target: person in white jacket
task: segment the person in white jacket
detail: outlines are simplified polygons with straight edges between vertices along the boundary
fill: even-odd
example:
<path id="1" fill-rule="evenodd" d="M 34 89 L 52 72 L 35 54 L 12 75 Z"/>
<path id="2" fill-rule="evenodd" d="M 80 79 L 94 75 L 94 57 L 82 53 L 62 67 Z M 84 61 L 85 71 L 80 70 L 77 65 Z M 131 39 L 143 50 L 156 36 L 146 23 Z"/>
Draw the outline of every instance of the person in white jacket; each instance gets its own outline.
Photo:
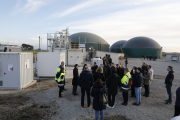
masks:
<path id="1" fill-rule="evenodd" d="M 151 67 L 151 65 L 148 65 L 148 69 L 151 73 L 151 76 L 150 83 L 152 82 L 153 78 L 154 71 L 153 70 Z M 151 89 L 151 84 L 149 86 L 149 94 Z"/>

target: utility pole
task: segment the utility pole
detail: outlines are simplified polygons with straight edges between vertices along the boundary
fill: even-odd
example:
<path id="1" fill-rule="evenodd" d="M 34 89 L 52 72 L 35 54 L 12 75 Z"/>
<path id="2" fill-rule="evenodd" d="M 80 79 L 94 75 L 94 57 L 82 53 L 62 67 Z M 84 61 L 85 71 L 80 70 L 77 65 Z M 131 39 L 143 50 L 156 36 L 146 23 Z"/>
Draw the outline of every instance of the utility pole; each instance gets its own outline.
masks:
<path id="1" fill-rule="evenodd" d="M 40 51 L 40 35 L 39 37 L 39 53 Z"/>

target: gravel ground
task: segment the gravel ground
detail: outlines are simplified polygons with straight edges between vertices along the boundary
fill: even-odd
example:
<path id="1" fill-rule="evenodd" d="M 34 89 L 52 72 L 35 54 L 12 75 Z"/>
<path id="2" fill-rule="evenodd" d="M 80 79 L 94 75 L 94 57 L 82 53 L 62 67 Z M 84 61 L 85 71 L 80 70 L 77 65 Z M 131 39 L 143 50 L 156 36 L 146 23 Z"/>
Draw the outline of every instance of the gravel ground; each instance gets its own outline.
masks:
<path id="1" fill-rule="evenodd" d="M 149 98 L 142 97 L 142 104 L 139 106 L 133 106 L 132 103 L 136 101 L 134 98 L 129 98 L 129 101 L 127 106 L 122 106 L 121 104 L 123 101 L 122 94 L 120 91 L 116 97 L 115 105 L 116 105 L 114 109 L 111 109 L 107 108 L 104 112 L 104 114 L 105 120 L 128 120 L 126 119 L 134 120 L 169 120 L 173 117 L 174 113 L 175 97 L 175 92 L 178 87 L 180 87 L 179 79 L 180 75 L 180 64 L 178 63 L 169 63 L 163 61 L 163 60 L 160 60 L 156 61 L 148 61 L 149 64 L 153 66 L 152 67 L 155 73 L 154 74 L 154 79 L 152 83 L 151 91 L 150 96 Z M 56 112 L 51 119 L 54 120 L 83 120 L 88 119 L 93 120 L 94 118 L 94 110 L 91 108 L 87 108 L 87 104 L 85 99 L 85 108 L 81 108 L 80 105 L 80 88 L 78 88 L 78 91 L 79 95 L 77 96 L 73 96 L 72 93 L 72 89 L 71 80 L 73 79 L 67 79 L 66 81 L 68 82 L 65 87 L 68 91 L 63 92 L 63 98 L 59 98 L 58 95 L 58 87 L 54 86 L 51 86 L 47 89 L 40 90 L 38 91 L 33 91 L 29 89 L 34 89 L 36 88 L 31 88 L 26 90 L 28 94 L 27 95 L 31 97 L 36 103 L 45 103 L 49 104 L 53 103 L 55 106 L 51 108 Z M 165 78 L 168 72 L 166 71 L 168 65 L 172 65 L 174 68 L 175 74 L 175 78 L 172 89 L 173 101 L 171 105 L 164 105 L 165 101 L 168 97 L 165 86 L 164 82 L 164 78 Z M 129 62 L 128 67 L 131 68 L 135 65 L 137 66 L 141 66 L 143 62 L 147 62 L 141 59 L 129 59 Z M 144 89 L 143 87 L 141 91 L 143 95 L 144 93 Z M 48 82 L 53 83 L 54 81 L 55 80 L 51 80 Z M 120 62 L 124 64 L 124 60 Z M 129 91 L 129 97 L 130 95 L 130 91 Z M 93 99 L 92 97 L 91 102 Z"/>
<path id="2" fill-rule="evenodd" d="M 154 74 L 156 79 L 153 80 L 151 89 L 151 93 L 149 98 L 142 97 L 142 104 L 139 106 L 133 106 L 132 103 L 136 101 L 134 98 L 129 98 L 128 106 L 123 106 L 122 107 L 121 102 L 123 102 L 122 94 L 120 91 L 116 97 L 115 107 L 116 108 L 112 109 L 107 108 L 104 112 L 106 120 L 107 119 L 119 119 L 124 120 L 128 119 L 135 120 L 168 120 L 172 118 L 174 113 L 175 96 L 175 92 L 176 90 L 180 85 L 179 81 L 180 73 L 180 64 L 178 63 L 167 63 L 163 61 L 159 60 L 160 61 L 145 61 L 152 65 L 152 69 L 153 68 L 155 73 Z M 71 79 L 68 80 L 69 83 L 66 86 L 67 91 L 63 93 L 64 98 L 58 98 L 58 88 L 56 87 L 40 92 L 34 96 L 33 97 L 34 100 L 38 102 L 46 102 L 48 101 L 55 102 L 59 108 L 57 111 L 58 114 L 54 116 L 53 117 L 52 119 L 75 120 L 94 119 L 94 111 L 92 108 L 90 109 L 86 106 L 82 109 L 80 106 L 80 95 L 77 96 L 73 96 L 72 94 L 72 90 Z M 171 105 L 166 105 L 164 104 L 164 100 L 168 99 L 167 93 L 165 88 L 164 79 L 166 77 L 167 71 L 167 69 L 166 71 L 168 65 L 172 65 L 174 67 L 175 73 L 175 78 L 174 83 L 172 89 L 173 101 Z M 132 69 L 133 65 L 140 66 L 144 60 L 140 59 L 130 59 L 129 62 L 128 67 Z M 80 94 L 80 88 L 78 88 L 78 93 Z M 144 88 L 142 88 L 142 95 L 144 92 Z M 87 105 L 86 102 L 85 100 L 85 105 Z M 130 95 L 130 90 L 129 92 L 129 97 Z M 125 61 L 121 61 L 122 63 Z M 121 117 L 124 116 L 126 117 Z"/>

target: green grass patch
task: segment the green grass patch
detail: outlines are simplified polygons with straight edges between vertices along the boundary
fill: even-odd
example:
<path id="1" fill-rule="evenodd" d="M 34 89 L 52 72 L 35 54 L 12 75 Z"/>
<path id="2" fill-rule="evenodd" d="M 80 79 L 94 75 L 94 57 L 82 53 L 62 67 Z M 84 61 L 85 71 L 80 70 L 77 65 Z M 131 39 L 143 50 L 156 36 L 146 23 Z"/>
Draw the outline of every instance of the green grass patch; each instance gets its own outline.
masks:
<path id="1" fill-rule="evenodd" d="M 39 50 L 32 50 L 28 51 L 21 51 L 24 52 L 32 52 L 34 55 L 38 53 L 39 51 Z M 47 52 L 47 50 L 40 50 L 40 53 L 41 52 Z"/>

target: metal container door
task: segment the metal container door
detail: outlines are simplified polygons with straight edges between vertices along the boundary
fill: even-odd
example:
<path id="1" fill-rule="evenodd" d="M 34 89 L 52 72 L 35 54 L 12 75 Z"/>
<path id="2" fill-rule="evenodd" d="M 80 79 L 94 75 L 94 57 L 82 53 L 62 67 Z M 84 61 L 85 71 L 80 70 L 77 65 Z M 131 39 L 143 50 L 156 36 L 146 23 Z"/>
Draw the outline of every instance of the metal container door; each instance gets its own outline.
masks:
<path id="1" fill-rule="evenodd" d="M 18 60 L 19 62 L 19 55 L 15 54 L 7 54 L 3 55 L 4 59 L 3 57 L 4 60 L 3 61 L 3 66 L 2 64 L 3 68 L 2 67 L 3 71 L 3 87 L 16 88 L 18 88 L 19 90 L 20 84 L 20 72 L 19 70 L 20 68 Z"/>

